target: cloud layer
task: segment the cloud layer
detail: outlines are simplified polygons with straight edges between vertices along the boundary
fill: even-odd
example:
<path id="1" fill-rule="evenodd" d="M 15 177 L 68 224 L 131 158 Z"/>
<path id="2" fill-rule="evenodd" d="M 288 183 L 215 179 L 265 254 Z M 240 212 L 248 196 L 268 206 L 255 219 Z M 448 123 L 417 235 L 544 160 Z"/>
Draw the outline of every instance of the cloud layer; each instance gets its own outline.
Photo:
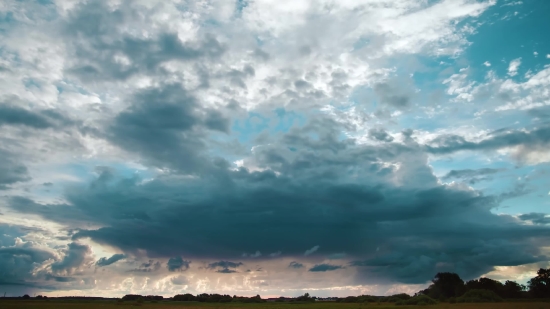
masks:
<path id="1" fill-rule="evenodd" d="M 436 272 L 451 271 L 469 279 L 501 269 L 535 268 L 547 262 L 548 222 L 543 206 L 547 201 L 550 132 L 547 91 L 550 69 L 536 53 L 505 55 L 475 49 L 494 28 L 512 23 L 530 8 L 493 1 L 364 1 L 318 1 L 237 3 L 210 1 L 204 3 L 112 1 L 31 3 L 10 1 L 0 9 L 0 27 L 0 158 L 0 283 L 18 292 L 67 293 L 84 290 L 103 295 L 134 293 L 172 295 L 184 291 L 255 295 L 301 294 L 311 288 L 321 295 L 412 292 L 426 284 Z"/>

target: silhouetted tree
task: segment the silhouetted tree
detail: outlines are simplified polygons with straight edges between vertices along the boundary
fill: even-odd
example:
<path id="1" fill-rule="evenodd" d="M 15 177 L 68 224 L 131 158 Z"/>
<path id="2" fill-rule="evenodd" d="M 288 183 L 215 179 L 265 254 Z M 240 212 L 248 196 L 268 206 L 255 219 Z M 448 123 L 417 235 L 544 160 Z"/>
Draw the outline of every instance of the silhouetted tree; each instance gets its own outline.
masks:
<path id="1" fill-rule="evenodd" d="M 486 290 L 490 290 L 498 294 L 498 292 L 502 290 L 503 285 L 501 282 L 488 278 L 481 278 L 469 281 L 465 284 L 466 290 L 479 289 Z"/>
<path id="2" fill-rule="evenodd" d="M 315 301 L 315 299 L 311 297 L 309 293 L 305 293 L 304 295 L 296 297 L 295 299 L 296 301 L 311 302 Z"/>
<path id="3" fill-rule="evenodd" d="M 506 298 L 519 298 L 523 297 L 526 289 L 526 286 L 516 283 L 518 282 L 507 280 L 503 286 L 502 289 L 503 293 L 502 293 L 501 297 Z"/>
<path id="4" fill-rule="evenodd" d="M 537 276 L 533 278 L 528 282 L 529 292 L 533 297 L 539 298 L 543 298 L 550 297 L 550 269 L 544 269 L 542 268 L 537 271 Z"/>
<path id="5" fill-rule="evenodd" d="M 427 295 L 435 299 L 447 299 L 451 297 L 456 297 L 462 295 L 465 289 L 464 285 L 464 281 L 460 278 L 458 274 L 454 273 L 445 272 L 443 273 L 437 273 L 433 280 L 431 285 L 425 290 L 419 292 L 418 294 L 422 294 Z"/>
<path id="6" fill-rule="evenodd" d="M 188 293 L 184 294 L 180 294 L 176 295 L 172 298 L 174 302 L 175 301 L 195 301 L 196 299 L 197 298 L 193 295 Z"/>
<path id="7" fill-rule="evenodd" d="M 27 294 L 26 294 L 21 297 L 24 299 L 30 299 L 30 296 Z"/>
<path id="8" fill-rule="evenodd" d="M 133 294 L 128 294 L 122 297 L 123 302 L 124 301 L 136 301 L 141 300 L 142 302 L 145 298 L 141 295 Z"/>

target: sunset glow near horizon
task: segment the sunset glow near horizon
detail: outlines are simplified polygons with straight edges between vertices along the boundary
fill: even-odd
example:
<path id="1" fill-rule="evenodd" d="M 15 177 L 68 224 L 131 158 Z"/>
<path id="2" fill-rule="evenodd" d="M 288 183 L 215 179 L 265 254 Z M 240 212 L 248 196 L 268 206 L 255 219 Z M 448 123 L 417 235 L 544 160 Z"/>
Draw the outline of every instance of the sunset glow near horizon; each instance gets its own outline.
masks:
<path id="1" fill-rule="evenodd" d="M 4 0 L 0 4 L 0 292 L 10 295 L 36 294 L 120 297 L 125 294 L 164 295 L 210 293 L 269 297 L 302 295 L 327 296 L 412 294 L 426 287 L 437 272 L 455 272 L 466 280 L 482 276 L 525 283 L 540 267 L 549 267 L 550 191 L 550 1 L 481 0 L 233 1 L 81 1 L 57 0 L 23 1 Z"/>

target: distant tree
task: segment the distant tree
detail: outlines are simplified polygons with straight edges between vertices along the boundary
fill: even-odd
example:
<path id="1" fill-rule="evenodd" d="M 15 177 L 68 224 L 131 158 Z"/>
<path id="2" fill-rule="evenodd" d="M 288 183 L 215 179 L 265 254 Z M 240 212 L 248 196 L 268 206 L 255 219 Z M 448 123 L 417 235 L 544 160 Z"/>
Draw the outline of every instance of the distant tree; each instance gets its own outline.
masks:
<path id="1" fill-rule="evenodd" d="M 30 296 L 27 294 L 26 294 L 21 297 L 24 299 L 30 299 Z"/>
<path id="2" fill-rule="evenodd" d="M 466 290 L 479 289 L 486 290 L 490 290 L 496 293 L 499 293 L 502 289 L 503 285 L 501 282 L 488 278 L 483 278 L 483 277 L 478 279 L 469 281 L 465 284 Z"/>
<path id="3" fill-rule="evenodd" d="M 311 302 L 315 301 L 315 299 L 311 297 L 309 293 L 305 293 L 304 295 L 296 297 L 295 299 L 296 301 Z"/>
<path id="4" fill-rule="evenodd" d="M 506 298 L 519 298 L 523 297 L 526 289 L 525 285 L 518 284 L 517 282 L 513 281 L 507 280 L 503 286 L 502 288 L 502 292 L 501 297 Z"/>
<path id="5" fill-rule="evenodd" d="M 453 297 L 461 296 L 465 289 L 464 282 L 457 273 L 442 272 L 444 273 L 437 273 L 433 280 L 431 285 L 425 290 L 419 292 L 418 294 L 422 294 L 427 295 L 435 299 L 447 299 Z"/>
<path id="6" fill-rule="evenodd" d="M 550 297 L 550 269 L 546 269 L 540 268 L 537 272 L 537 276 L 533 278 L 528 282 L 529 292 L 533 297 L 540 298 L 545 298 Z"/>
<path id="7" fill-rule="evenodd" d="M 174 301 L 195 301 L 196 299 L 197 298 L 193 295 L 188 293 L 184 294 L 180 294 L 176 295 L 171 299 Z"/>
<path id="8" fill-rule="evenodd" d="M 122 297 L 123 302 L 124 301 L 136 301 L 143 298 L 143 296 L 141 295 L 132 294 L 128 294 Z"/>

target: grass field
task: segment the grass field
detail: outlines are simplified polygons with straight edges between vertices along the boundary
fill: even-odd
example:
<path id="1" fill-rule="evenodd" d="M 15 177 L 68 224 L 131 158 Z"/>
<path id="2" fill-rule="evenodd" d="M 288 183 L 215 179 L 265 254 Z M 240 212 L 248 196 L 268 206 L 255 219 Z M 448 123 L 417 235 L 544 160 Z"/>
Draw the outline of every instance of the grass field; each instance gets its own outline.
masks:
<path id="1" fill-rule="evenodd" d="M 327 309 L 331 308 L 342 309 L 384 309 L 390 308 L 394 309 L 409 308 L 454 309 L 475 309 L 473 308 L 488 309 L 550 309 L 550 303 L 546 302 L 518 302 L 496 303 L 454 304 L 444 303 L 428 306 L 396 306 L 392 304 L 381 304 L 371 303 L 367 304 L 339 303 L 311 303 L 307 304 L 293 303 L 273 303 L 251 304 L 229 303 L 225 304 L 213 303 L 181 302 L 165 302 L 151 303 L 147 302 L 140 304 L 133 302 L 128 302 L 118 303 L 114 301 L 92 301 L 88 302 L 80 301 L 50 301 L 21 300 L 13 301 L 0 301 L 0 309 L 41 308 L 50 309 L 90 309 L 94 308 L 109 309 L 119 309 L 140 307 L 144 309 L 152 309 L 156 308 L 165 309 L 198 309 L 202 308 L 223 309 L 251 309 L 255 308 L 270 309 Z"/>

